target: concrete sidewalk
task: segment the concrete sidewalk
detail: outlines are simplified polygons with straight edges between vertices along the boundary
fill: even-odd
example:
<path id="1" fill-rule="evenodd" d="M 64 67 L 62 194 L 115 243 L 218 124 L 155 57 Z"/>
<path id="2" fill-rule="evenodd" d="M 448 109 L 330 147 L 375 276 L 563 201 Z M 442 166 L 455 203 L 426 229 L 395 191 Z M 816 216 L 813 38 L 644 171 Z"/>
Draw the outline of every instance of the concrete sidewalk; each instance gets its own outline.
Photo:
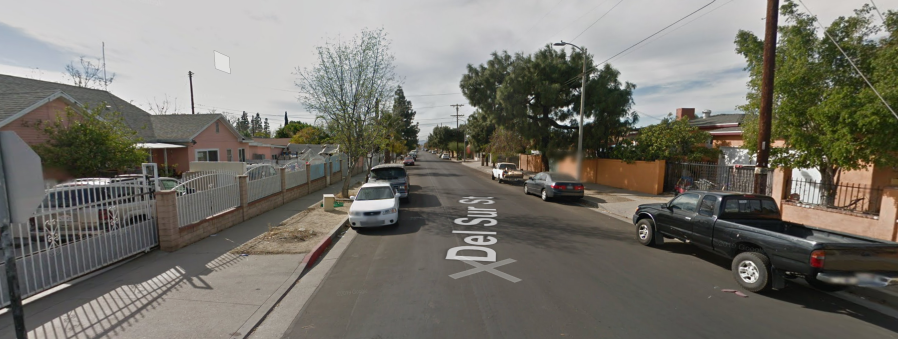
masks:
<path id="1" fill-rule="evenodd" d="M 293 284 L 289 279 L 300 267 L 304 254 L 246 256 L 227 252 L 266 231 L 269 225 L 276 225 L 308 207 L 319 204 L 323 194 L 340 192 L 342 181 L 234 226 L 220 233 L 172 253 L 155 250 L 69 286 L 25 305 L 26 323 L 30 338 L 224 338 L 243 335 L 236 333 L 268 299 L 281 297 L 275 293 L 285 284 Z M 0 338 L 15 338 L 10 312 L 6 312 L 0 318 Z M 358 175 L 352 179 L 360 182 L 365 175 Z"/>

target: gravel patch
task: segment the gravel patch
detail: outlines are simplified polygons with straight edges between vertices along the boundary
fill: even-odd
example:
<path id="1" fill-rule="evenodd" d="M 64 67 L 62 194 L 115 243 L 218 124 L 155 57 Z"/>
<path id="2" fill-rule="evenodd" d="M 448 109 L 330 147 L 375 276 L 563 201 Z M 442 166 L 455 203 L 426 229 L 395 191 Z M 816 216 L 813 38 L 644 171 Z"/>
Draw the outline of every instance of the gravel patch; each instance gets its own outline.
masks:
<path id="1" fill-rule="evenodd" d="M 268 254 L 293 254 L 308 253 L 321 241 L 328 236 L 333 227 L 347 216 L 351 203 L 345 202 L 343 207 L 338 207 L 333 211 L 325 211 L 320 207 L 316 205 L 295 215 L 275 226 L 270 226 L 268 231 L 230 251 L 233 254 L 263 255 Z"/>

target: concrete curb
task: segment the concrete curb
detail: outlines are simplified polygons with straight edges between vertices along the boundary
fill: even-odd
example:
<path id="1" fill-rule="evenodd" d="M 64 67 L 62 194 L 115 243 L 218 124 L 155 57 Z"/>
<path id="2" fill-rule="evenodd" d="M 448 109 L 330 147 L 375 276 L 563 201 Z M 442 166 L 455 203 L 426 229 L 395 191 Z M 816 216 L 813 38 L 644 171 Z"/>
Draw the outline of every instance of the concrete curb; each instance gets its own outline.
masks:
<path id="1" fill-rule="evenodd" d="M 331 245 L 341 232 L 348 220 L 348 216 L 340 221 L 329 233 L 328 237 L 319 242 L 313 250 L 306 255 L 297 267 L 293 274 L 263 303 L 237 331 L 232 334 L 231 339 L 243 339 L 248 338 L 253 331 L 260 325 L 300 279 L 317 260 L 326 249 Z"/>
<path id="2" fill-rule="evenodd" d="M 592 200 L 588 197 L 585 197 L 578 201 L 580 205 L 588 208 L 595 209 L 600 213 L 627 223 L 632 223 L 632 220 L 626 217 L 618 215 L 602 207 L 600 203 Z"/>

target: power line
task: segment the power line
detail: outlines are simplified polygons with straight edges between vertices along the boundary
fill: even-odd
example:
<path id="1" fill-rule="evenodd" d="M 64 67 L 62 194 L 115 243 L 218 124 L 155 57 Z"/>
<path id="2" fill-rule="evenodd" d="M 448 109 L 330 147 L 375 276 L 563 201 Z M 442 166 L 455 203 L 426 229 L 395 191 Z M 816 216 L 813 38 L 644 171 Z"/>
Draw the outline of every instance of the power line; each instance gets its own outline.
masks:
<path id="1" fill-rule="evenodd" d="M 591 68 L 586 71 L 591 72 L 595 70 L 600 66 L 604 64 L 627 51 L 637 46 L 643 42 L 666 30 L 671 27 L 684 20 L 705 8 L 717 1 L 713 0 L 708 3 L 694 11 L 659 30 L 645 38 L 621 51 L 611 57 Z M 577 76 L 566 82 L 566 84 L 576 79 L 580 79 L 581 75 L 577 75 Z"/>
<path id="2" fill-rule="evenodd" d="M 824 33 L 829 39 L 837 48 L 841 53 L 847 60 L 858 74 L 867 84 L 872 90 L 891 113 L 898 119 L 898 115 L 881 95 L 868 79 L 860 70 L 855 64 L 851 57 L 848 56 L 836 41 L 832 37 L 827 31 L 826 29 L 819 20 L 809 9 L 804 3 L 803 0 L 799 0 L 799 1 L 808 13 L 813 17 L 815 22 L 820 26 Z"/>
<path id="3" fill-rule="evenodd" d="M 574 38 L 570 41 L 572 42 L 575 40 L 589 29 L 608 14 L 616 7 L 621 3 L 624 1 L 622 0 L 619 1 L 601 16 L 591 24 L 585 29 L 582 31 Z"/>
<path id="4" fill-rule="evenodd" d="M 884 17 L 878 8 L 878 7 L 873 0 L 870 0 L 870 1 L 873 6 L 873 7 L 877 13 L 878 13 L 881 18 L 882 21 L 885 22 L 885 18 Z"/>
<path id="5" fill-rule="evenodd" d="M 557 36 L 560 33 L 568 28 L 570 28 L 573 24 L 577 22 L 596 9 L 606 3 L 607 3 L 607 0 L 602 2 L 585 13 L 576 19 L 570 22 L 570 24 L 559 30 L 551 36 L 553 37 Z"/>
<path id="6" fill-rule="evenodd" d="M 454 93 L 449 93 L 431 94 L 427 94 L 409 95 L 404 95 L 407 97 L 411 97 L 430 96 L 435 96 L 450 95 L 463 94 L 460 92 L 456 92 Z"/>

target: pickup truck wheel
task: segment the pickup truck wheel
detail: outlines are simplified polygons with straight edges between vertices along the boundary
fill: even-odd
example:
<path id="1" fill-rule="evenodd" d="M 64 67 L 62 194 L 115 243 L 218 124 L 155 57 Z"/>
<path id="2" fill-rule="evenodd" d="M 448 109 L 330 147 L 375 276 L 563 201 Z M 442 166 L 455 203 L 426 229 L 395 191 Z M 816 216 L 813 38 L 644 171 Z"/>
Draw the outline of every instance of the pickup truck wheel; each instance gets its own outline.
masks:
<path id="1" fill-rule="evenodd" d="M 495 180 L 496 178 L 492 173 L 491 176 L 491 180 Z"/>
<path id="2" fill-rule="evenodd" d="M 835 292 L 843 290 L 847 288 L 847 286 L 840 285 L 836 285 L 823 282 L 819 280 L 814 276 L 807 275 L 809 276 L 805 276 L 805 281 L 811 286 L 822 291 L 829 292 Z"/>
<path id="3" fill-rule="evenodd" d="M 637 240 L 640 244 L 651 247 L 655 246 L 654 241 L 655 233 L 653 225 L 649 219 L 643 219 L 636 223 L 637 229 Z"/>
<path id="4" fill-rule="evenodd" d="M 769 260 L 767 256 L 761 253 L 755 252 L 744 252 L 739 254 L 733 259 L 731 267 L 735 280 L 745 289 L 752 292 L 762 292 L 770 287 L 769 270 Z"/>

